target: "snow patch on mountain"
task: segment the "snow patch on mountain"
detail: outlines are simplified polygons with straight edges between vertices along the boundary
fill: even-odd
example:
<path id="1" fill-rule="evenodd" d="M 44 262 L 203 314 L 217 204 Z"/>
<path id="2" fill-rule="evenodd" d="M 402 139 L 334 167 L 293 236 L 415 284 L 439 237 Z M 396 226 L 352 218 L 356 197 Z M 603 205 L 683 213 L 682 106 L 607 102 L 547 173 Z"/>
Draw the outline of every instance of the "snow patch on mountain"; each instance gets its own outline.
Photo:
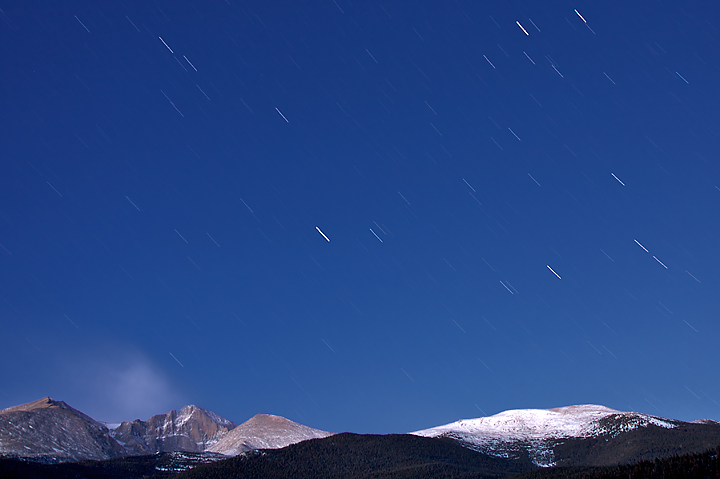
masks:
<path id="1" fill-rule="evenodd" d="M 166 455 L 163 459 L 162 464 L 156 466 L 155 470 L 163 472 L 178 473 L 192 469 L 202 464 L 206 464 L 226 459 L 223 455 L 205 452 L 201 453 L 175 452 L 164 453 Z M 156 453 L 156 456 L 160 456 L 162 453 Z"/>
<path id="2" fill-rule="evenodd" d="M 630 412 L 628 413 L 620 413 L 607 418 L 605 421 L 600 421 L 592 436 L 609 435 L 614 438 L 622 433 L 631 431 L 640 427 L 647 427 L 651 425 L 668 429 L 672 429 L 678 426 L 681 422 L 643 414 Z"/>

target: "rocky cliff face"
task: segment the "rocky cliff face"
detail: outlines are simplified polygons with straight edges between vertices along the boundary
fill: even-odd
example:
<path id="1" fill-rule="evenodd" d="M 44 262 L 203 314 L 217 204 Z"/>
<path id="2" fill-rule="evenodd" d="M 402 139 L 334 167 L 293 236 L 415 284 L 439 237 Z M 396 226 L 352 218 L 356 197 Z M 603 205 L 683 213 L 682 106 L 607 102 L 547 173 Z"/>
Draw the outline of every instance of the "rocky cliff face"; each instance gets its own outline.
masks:
<path id="1" fill-rule="evenodd" d="M 193 405 L 188 405 L 178 411 L 173 410 L 165 414 L 156 415 L 145 421 L 138 420 L 124 422 L 118 427 L 111 431 L 111 435 L 132 454 L 151 454 L 157 452 L 183 451 L 188 452 L 202 452 L 216 443 L 235 427 L 234 423 L 207 410 Z"/>
<path id="2" fill-rule="evenodd" d="M 42 462 L 52 462 L 73 461 L 83 459 L 105 459 L 127 455 L 127 450 L 112 438 L 107 427 L 64 403 L 47 397 L 34 402 L 10 408 L 0 411 L 0 454 L 12 457 L 22 457 Z"/>

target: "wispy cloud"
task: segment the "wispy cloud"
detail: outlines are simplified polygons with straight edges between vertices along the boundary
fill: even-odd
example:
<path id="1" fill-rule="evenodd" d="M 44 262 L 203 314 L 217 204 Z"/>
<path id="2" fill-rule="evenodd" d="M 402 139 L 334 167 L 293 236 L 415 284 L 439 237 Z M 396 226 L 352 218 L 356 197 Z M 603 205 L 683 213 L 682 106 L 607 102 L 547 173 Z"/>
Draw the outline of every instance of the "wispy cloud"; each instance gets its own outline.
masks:
<path id="1" fill-rule="evenodd" d="M 164 372 L 146 355 L 135 350 L 115 347 L 110 349 L 104 348 L 102 353 L 98 351 L 90 357 L 75 358 L 70 366 L 75 373 L 70 375 L 67 386 L 68 396 L 65 402 L 98 420 L 112 422 L 119 422 L 125 420 L 144 419 L 184 406 L 182 396 Z"/>

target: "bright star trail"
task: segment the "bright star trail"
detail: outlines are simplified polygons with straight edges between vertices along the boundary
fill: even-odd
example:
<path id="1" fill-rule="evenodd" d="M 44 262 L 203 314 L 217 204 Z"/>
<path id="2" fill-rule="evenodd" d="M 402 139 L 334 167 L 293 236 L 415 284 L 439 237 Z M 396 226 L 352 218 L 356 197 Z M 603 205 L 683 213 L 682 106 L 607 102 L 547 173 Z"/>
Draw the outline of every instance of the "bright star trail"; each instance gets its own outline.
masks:
<path id="1" fill-rule="evenodd" d="M 327 242 L 330 242 L 330 239 L 322 232 L 320 228 L 316 226 L 316 230 L 320 233 Z"/>
<path id="2" fill-rule="evenodd" d="M 558 279 L 562 279 L 560 275 L 553 270 L 548 264 L 547 267 Z"/>

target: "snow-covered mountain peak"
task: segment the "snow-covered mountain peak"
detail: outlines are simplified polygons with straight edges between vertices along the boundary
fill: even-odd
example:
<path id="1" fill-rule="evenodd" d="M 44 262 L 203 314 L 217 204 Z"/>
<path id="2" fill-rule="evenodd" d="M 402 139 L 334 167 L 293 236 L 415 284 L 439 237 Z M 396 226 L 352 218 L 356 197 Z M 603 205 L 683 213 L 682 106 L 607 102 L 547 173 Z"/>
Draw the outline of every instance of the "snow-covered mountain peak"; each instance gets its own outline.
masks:
<path id="1" fill-rule="evenodd" d="M 492 416 L 473 419 L 462 419 L 453 423 L 411 433 L 415 435 L 432 437 L 449 433 L 456 433 L 482 436 L 498 440 L 511 441 L 529 441 L 541 439 L 548 437 L 582 437 L 591 431 L 598 420 L 612 414 L 620 414 L 620 412 L 604 406 L 592 405 L 579 405 L 550 409 L 522 409 L 505 411 Z"/>
<path id="2" fill-rule="evenodd" d="M 415 435 L 429 437 L 449 437 L 460 441 L 467 446 L 475 450 L 502 457 L 516 456 L 520 451 L 525 450 L 536 465 L 547 466 L 554 464 L 553 446 L 566 439 L 595 437 L 603 435 L 614 437 L 621 433 L 652 425 L 664 428 L 675 428 L 679 422 L 642 414 L 623 412 L 599 405 L 577 405 L 550 409 L 529 409 L 509 410 L 487 417 L 472 419 L 464 419 L 448 424 L 410 433 Z"/>

